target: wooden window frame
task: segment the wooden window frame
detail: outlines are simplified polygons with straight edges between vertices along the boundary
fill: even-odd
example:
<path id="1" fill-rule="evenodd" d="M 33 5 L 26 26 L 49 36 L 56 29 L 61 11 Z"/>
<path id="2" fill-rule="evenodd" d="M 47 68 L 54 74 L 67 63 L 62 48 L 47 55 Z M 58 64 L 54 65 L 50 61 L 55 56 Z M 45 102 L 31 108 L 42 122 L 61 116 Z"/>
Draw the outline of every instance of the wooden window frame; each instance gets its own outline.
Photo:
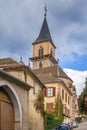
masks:
<path id="1" fill-rule="evenodd" d="M 65 101 L 67 104 L 67 93 L 65 93 Z"/>
<path id="2" fill-rule="evenodd" d="M 62 89 L 62 98 L 64 101 L 64 89 Z"/>
<path id="3" fill-rule="evenodd" d="M 68 95 L 68 104 L 70 104 L 70 97 Z"/>
<path id="4" fill-rule="evenodd" d="M 45 88 L 44 91 L 44 96 L 49 97 L 54 97 L 55 95 L 55 87 L 47 87 L 49 88 Z M 48 93 L 48 91 L 49 91 L 49 92 Z"/>

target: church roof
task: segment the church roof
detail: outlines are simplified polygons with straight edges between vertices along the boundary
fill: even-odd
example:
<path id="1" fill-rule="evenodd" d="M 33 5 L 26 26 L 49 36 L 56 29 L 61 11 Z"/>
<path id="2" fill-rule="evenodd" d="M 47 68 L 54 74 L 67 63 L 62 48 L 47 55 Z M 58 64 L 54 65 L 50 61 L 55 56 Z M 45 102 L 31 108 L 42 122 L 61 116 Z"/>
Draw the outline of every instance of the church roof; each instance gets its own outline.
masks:
<path id="1" fill-rule="evenodd" d="M 13 59 L 9 57 L 10 58 L 1 58 L 0 61 L 0 68 L 7 68 L 11 67 L 22 66 L 24 64 L 19 63 Z"/>
<path id="2" fill-rule="evenodd" d="M 31 75 L 33 79 L 34 77 L 34 81 L 35 79 L 41 86 L 42 87 L 44 88 L 45 86 L 44 85 L 39 79 L 32 71 L 29 67 L 23 64 L 18 62 L 11 58 L 1 58 L 0 61 L 0 70 L 4 70 L 6 72 L 10 72 L 11 70 L 20 71 L 24 71 L 24 70 L 28 72 L 30 76 Z"/>
<path id="3" fill-rule="evenodd" d="M 69 89 L 66 85 L 63 80 L 58 78 L 58 76 L 54 76 L 50 74 L 37 74 L 38 78 L 45 84 L 52 83 L 62 83 L 66 86 L 65 87 L 70 94 L 72 95 L 71 91 Z"/>
<path id="4" fill-rule="evenodd" d="M 55 77 L 61 78 L 70 79 L 72 81 L 70 77 L 64 72 L 60 66 L 55 65 L 55 66 L 46 67 L 33 70 L 36 75 L 41 74 L 49 74 Z"/>
<path id="5" fill-rule="evenodd" d="M 49 74 L 37 74 L 38 78 L 44 83 L 48 83 L 59 82 L 61 80 L 58 80 L 58 77 L 54 77 L 53 75 Z"/>
<path id="6" fill-rule="evenodd" d="M 3 64 L 7 64 L 10 63 L 8 64 L 13 63 L 18 63 L 16 61 L 9 57 L 10 58 L 1 58 L 0 61 L 0 65 Z"/>
<path id="7" fill-rule="evenodd" d="M 53 43 L 49 29 L 46 17 L 45 15 L 44 19 L 40 32 L 38 37 L 33 43 L 33 45 L 41 42 L 50 41 L 52 45 L 56 48 L 54 44 Z"/>

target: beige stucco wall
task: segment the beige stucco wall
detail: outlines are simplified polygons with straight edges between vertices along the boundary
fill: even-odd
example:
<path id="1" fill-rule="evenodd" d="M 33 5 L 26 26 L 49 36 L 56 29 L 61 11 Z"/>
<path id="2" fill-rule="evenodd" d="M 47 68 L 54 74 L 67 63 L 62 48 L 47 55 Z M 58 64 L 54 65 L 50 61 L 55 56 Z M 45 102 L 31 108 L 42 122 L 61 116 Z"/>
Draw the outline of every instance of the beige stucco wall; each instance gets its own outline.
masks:
<path id="1" fill-rule="evenodd" d="M 33 90 L 32 88 L 29 92 L 29 130 L 44 130 L 43 121 L 43 117 L 40 112 L 41 111 L 36 111 L 34 104 L 36 99 L 36 97 L 38 96 L 33 94 Z"/>
<path id="2" fill-rule="evenodd" d="M 20 71 L 13 70 L 9 71 L 9 73 L 16 77 L 25 82 L 25 78 L 24 71 Z M 33 81 L 33 79 L 28 73 L 26 77 L 27 81 L 26 81 L 29 85 L 33 86 L 34 79 Z"/>
<path id="3" fill-rule="evenodd" d="M 40 43 L 33 45 L 33 57 L 39 56 L 38 55 L 38 53 L 40 46 L 44 49 L 44 55 L 49 54 L 50 54 L 50 50 L 52 47 L 53 51 L 53 55 L 55 58 L 55 49 L 52 44 L 48 41 L 47 42 L 41 43 Z"/>
<path id="4" fill-rule="evenodd" d="M 37 82 L 37 79 L 36 81 L 34 76 L 33 78 L 30 74 L 27 73 L 27 77 L 26 75 L 27 79 L 26 77 L 27 81 L 26 79 L 27 84 L 31 85 L 32 87 L 28 93 L 26 94 L 28 95 L 27 99 L 25 99 L 26 95 L 23 94 L 25 93 L 23 93 L 17 88 L 16 87 L 17 91 L 17 96 L 19 92 L 20 96 L 21 94 L 20 99 L 21 101 L 25 101 L 23 103 L 22 110 L 24 106 L 26 109 L 25 114 L 24 112 L 25 116 L 24 114 L 25 117 L 23 118 L 26 118 L 26 122 L 25 123 L 29 122 L 28 123 L 29 126 L 27 128 L 27 124 L 25 128 L 24 121 L 23 119 L 23 123 L 24 129 L 22 130 L 43 130 L 44 128 L 43 123 L 43 119 L 42 115 L 35 110 L 34 103 L 37 97 L 39 90 L 43 90 L 41 88 L 43 87 L 39 85 L 41 84 Z M 13 75 L 14 76 L 15 76 L 21 80 L 25 82 L 25 76 L 23 71 L 10 71 L 9 73 Z M 33 89 L 34 84 L 36 86 L 36 90 L 37 94 L 34 94 Z M 27 105 L 27 109 L 26 107 Z M 27 116 L 29 117 L 26 117 Z"/>
<path id="5" fill-rule="evenodd" d="M 33 61 L 33 69 L 38 69 L 39 68 L 39 64 L 41 61 L 42 64 L 43 69 L 44 67 L 48 67 L 53 65 L 52 61 L 51 63 L 49 59 L 43 59 L 41 60 Z"/>
<path id="6" fill-rule="evenodd" d="M 12 70 L 7 73 L 9 73 L 23 81 L 24 81 L 24 76 L 23 71 L 19 71 L 21 72 Z"/>

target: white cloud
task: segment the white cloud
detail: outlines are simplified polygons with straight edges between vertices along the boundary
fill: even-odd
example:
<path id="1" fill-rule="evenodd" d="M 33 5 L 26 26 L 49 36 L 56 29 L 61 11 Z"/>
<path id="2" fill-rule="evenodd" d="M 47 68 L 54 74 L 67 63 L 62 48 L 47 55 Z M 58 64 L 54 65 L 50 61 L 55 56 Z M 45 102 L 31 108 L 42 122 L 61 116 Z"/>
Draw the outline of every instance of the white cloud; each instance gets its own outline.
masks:
<path id="1" fill-rule="evenodd" d="M 72 23 L 74 24 L 69 24 L 62 29 L 64 30 L 60 30 L 62 31 L 58 34 L 58 39 L 56 34 L 55 40 L 56 38 L 56 44 L 58 40 L 58 44 L 56 45 L 58 49 L 57 54 L 57 55 L 63 59 L 64 59 L 63 57 L 65 56 L 65 60 L 67 60 L 67 59 L 71 61 L 72 61 L 73 53 L 73 52 L 79 55 L 80 56 L 85 55 L 83 54 L 87 54 L 87 25 L 80 26 L 82 25 L 78 24 Z"/>
<path id="2" fill-rule="evenodd" d="M 61 58 L 61 61 L 71 62 L 77 60 L 73 56 L 73 52 L 74 52 L 80 56 L 86 55 L 87 53 L 87 16 L 86 14 L 87 10 L 86 6 L 87 0 L 50 0 L 52 1 L 46 0 L 33 0 L 35 1 L 27 0 L 1 0 L 0 3 L 0 53 L 1 57 L 4 53 L 4 57 L 8 50 L 8 55 L 14 56 L 15 55 L 21 55 L 25 57 L 27 54 L 29 58 L 32 54 L 31 50 L 30 52 L 32 46 L 32 42 L 36 39 L 39 34 L 43 20 L 44 16 L 44 4 L 46 1 L 47 5 L 47 11 L 48 9 L 47 15 L 47 19 L 50 30 L 50 32 L 52 35 L 53 42 L 55 40 L 54 44 L 56 45 L 57 49 L 57 54 L 56 52 L 57 58 Z"/>
<path id="3" fill-rule="evenodd" d="M 73 80 L 73 84 L 74 84 L 76 88 L 77 94 L 78 96 L 81 92 L 82 91 L 83 91 L 84 86 L 85 88 L 85 83 L 87 76 L 87 71 L 82 71 L 69 69 L 65 68 L 64 70 L 67 75 Z"/>

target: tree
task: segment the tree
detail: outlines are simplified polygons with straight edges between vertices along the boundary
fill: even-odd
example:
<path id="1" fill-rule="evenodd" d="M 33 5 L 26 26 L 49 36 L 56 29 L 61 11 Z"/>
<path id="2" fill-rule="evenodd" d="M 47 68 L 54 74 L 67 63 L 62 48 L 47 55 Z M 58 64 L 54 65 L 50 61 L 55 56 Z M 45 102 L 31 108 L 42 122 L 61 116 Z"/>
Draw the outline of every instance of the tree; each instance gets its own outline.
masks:
<path id="1" fill-rule="evenodd" d="M 79 110 L 81 114 L 83 114 L 85 110 L 84 108 L 85 106 L 85 96 L 87 93 L 87 79 L 86 77 L 85 87 L 80 95 L 78 99 Z"/>

